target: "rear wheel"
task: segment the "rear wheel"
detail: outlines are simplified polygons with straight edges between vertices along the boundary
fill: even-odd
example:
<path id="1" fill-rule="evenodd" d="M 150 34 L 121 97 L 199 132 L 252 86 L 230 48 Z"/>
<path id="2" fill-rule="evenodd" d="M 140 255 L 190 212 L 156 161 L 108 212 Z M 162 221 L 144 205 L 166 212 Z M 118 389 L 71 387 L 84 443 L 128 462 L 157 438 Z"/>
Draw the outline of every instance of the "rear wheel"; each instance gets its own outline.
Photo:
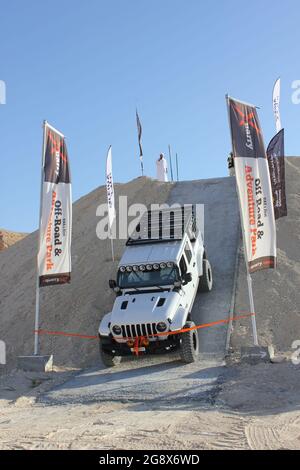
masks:
<path id="1" fill-rule="evenodd" d="M 209 261 L 207 260 L 209 259 L 203 259 L 203 273 L 199 281 L 199 291 L 202 292 L 208 292 L 212 290 L 213 283 L 213 279 L 211 266 Z"/>
<path id="2" fill-rule="evenodd" d="M 196 361 L 199 354 L 199 340 L 198 333 L 196 329 L 195 329 L 181 334 L 181 341 L 180 350 L 181 360 L 185 363 L 192 363 Z M 195 326 L 194 322 L 188 320 L 183 328 L 191 328 Z"/>
<path id="3" fill-rule="evenodd" d="M 101 340 L 99 344 L 100 356 L 103 363 L 106 367 L 113 367 L 121 363 L 121 357 L 112 355 L 104 351 L 102 347 Z"/>

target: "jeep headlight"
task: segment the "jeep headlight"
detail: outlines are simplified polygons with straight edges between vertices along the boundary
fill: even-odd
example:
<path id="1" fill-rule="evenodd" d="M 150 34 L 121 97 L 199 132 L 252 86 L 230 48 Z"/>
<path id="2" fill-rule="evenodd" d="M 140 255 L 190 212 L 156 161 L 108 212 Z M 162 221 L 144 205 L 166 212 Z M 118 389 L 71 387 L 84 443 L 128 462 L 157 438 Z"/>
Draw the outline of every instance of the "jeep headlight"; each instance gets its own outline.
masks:
<path id="1" fill-rule="evenodd" d="M 114 325 L 112 328 L 113 333 L 116 335 L 120 335 L 121 333 L 121 327 L 118 325 Z"/>
<path id="2" fill-rule="evenodd" d="M 162 332 L 166 331 L 167 327 L 167 324 L 164 322 L 158 322 L 156 326 L 158 332 Z"/>

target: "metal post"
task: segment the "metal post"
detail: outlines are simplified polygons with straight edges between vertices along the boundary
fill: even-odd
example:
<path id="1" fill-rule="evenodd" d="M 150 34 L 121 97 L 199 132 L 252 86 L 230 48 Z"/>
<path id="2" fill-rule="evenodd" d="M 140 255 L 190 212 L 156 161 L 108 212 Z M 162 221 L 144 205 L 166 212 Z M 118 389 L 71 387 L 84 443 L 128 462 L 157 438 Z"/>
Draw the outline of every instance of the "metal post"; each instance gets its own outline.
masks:
<path id="1" fill-rule="evenodd" d="M 115 261 L 114 256 L 114 250 L 113 239 L 111 236 L 111 244 L 112 258 L 113 263 Z"/>
<path id="2" fill-rule="evenodd" d="M 247 276 L 247 280 L 249 300 L 251 313 L 251 317 L 253 336 L 254 346 L 258 346 L 257 326 L 256 325 L 255 308 L 253 294 L 252 283 L 252 279 L 249 270 L 248 259 L 247 255 L 246 242 L 245 233 L 242 215 L 240 195 L 237 189 L 238 202 L 239 200 L 240 218 L 242 231 L 244 251 L 244 257 L 246 266 Z M 229 97 L 230 96 L 226 95 L 227 108 L 228 112 L 229 126 L 231 132 L 230 118 L 229 111 Z M 234 153 L 232 147 L 232 151 L 234 155 Z"/>
<path id="3" fill-rule="evenodd" d="M 252 283 L 252 279 L 248 269 L 247 268 L 247 277 L 248 289 L 250 305 L 250 310 L 252 314 L 251 317 L 252 326 L 253 334 L 254 345 L 258 347 L 258 340 L 256 322 L 255 313 L 255 309 L 253 295 Z M 248 268 L 248 262 L 246 261 L 247 267 Z M 246 257 L 245 256 L 245 261 L 246 259 Z"/>
<path id="4" fill-rule="evenodd" d="M 168 146 L 169 150 L 169 154 L 170 166 L 171 178 L 172 183 L 173 181 L 173 173 L 172 164 L 171 149 L 170 145 Z"/>
<path id="5" fill-rule="evenodd" d="M 40 304 L 39 278 L 38 261 L 38 254 L 37 256 L 37 269 L 36 290 L 36 294 L 35 317 L 35 322 L 34 345 L 34 355 L 38 355 L 39 351 L 39 336 L 38 332 L 39 328 Z M 43 126 L 43 134 L 42 157 L 41 179 L 40 198 L 40 206 L 39 221 L 38 244 L 38 253 L 40 249 L 40 233 L 41 229 L 42 209 L 43 184 L 44 170 L 44 163 L 46 143 L 46 129 L 47 121 L 44 121 Z"/>
<path id="6" fill-rule="evenodd" d="M 143 176 L 144 175 L 143 160 L 142 156 L 140 156 L 141 168 L 141 175 Z"/>
<path id="7" fill-rule="evenodd" d="M 179 181 L 178 165 L 178 156 L 176 152 L 176 169 L 177 177 L 177 181 Z"/>

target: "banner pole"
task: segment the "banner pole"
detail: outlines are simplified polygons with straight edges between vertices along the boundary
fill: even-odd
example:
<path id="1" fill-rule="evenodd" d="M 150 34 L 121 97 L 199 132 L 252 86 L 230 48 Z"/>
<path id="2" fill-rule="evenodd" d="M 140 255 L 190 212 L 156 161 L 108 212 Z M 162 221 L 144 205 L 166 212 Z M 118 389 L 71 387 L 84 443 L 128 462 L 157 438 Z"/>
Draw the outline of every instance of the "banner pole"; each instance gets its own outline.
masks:
<path id="1" fill-rule="evenodd" d="M 178 156 L 176 152 L 176 167 L 177 177 L 177 181 L 179 181 L 178 165 Z"/>
<path id="2" fill-rule="evenodd" d="M 141 175 L 143 176 L 144 173 L 143 168 L 143 162 L 142 157 L 140 157 L 141 165 Z"/>
<path id="3" fill-rule="evenodd" d="M 171 153 L 171 149 L 170 145 L 168 146 L 169 150 L 169 157 L 170 163 L 171 179 L 173 183 L 173 175 L 172 160 Z"/>
<path id="4" fill-rule="evenodd" d="M 114 256 L 114 247 L 112 235 L 110 239 L 111 241 L 111 247 L 112 255 L 112 259 L 113 263 L 115 261 Z"/>
<path id="5" fill-rule="evenodd" d="M 241 202 L 239 192 L 236 187 L 239 204 L 240 217 L 242 233 L 243 241 L 244 253 L 245 265 L 246 263 L 247 281 L 248 291 L 251 315 L 251 319 L 253 336 L 253 341 L 255 346 L 258 346 L 258 337 L 257 332 L 256 319 L 255 314 L 256 316 L 254 301 L 251 275 L 249 271 L 248 259 L 247 254 L 245 234 L 244 226 L 242 216 Z M 229 97 L 230 96 L 226 95 L 226 99 L 228 115 L 229 125 L 230 131 L 231 133 L 230 114 L 229 101 Z M 232 152 L 234 156 L 234 150 L 232 144 Z"/>
<path id="6" fill-rule="evenodd" d="M 36 290 L 35 314 L 35 322 L 34 345 L 34 355 L 38 355 L 39 351 L 39 336 L 38 332 L 39 328 L 40 306 L 40 293 L 39 280 L 38 257 L 37 253 L 37 267 Z M 41 230 L 42 208 L 43 185 L 44 169 L 44 164 L 46 141 L 46 127 L 47 123 L 46 119 L 43 123 L 43 134 L 42 157 L 41 177 L 40 200 L 40 206 L 39 221 L 38 244 L 38 254 L 40 249 L 40 234 Z"/>

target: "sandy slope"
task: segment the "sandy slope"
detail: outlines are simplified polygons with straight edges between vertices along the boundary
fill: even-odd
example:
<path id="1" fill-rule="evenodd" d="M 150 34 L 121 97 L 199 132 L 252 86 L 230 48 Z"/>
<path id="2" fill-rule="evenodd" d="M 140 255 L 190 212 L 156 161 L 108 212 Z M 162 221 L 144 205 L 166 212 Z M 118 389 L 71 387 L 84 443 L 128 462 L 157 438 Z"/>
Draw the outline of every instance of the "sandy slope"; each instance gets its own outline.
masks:
<path id="1" fill-rule="evenodd" d="M 22 239 L 28 235 L 26 233 L 22 233 L 14 232 L 6 230 L 0 228 L 0 251 L 2 251 L 9 247 L 13 245 Z"/>
<path id="2" fill-rule="evenodd" d="M 103 315 L 110 310 L 113 300 L 113 294 L 108 287 L 108 278 L 114 278 L 119 258 L 123 251 L 124 240 L 115 242 L 116 262 L 112 264 L 109 240 L 100 241 L 96 235 L 96 226 L 100 219 L 96 215 L 97 205 L 106 202 L 106 187 L 100 187 L 74 203 L 73 221 L 72 261 L 73 265 L 72 280 L 70 285 L 41 289 L 41 328 L 58 331 L 75 332 L 90 335 L 97 334 L 98 324 Z M 33 340 L 36 272 L 35 267 L 35 256 L 37 248 L 37 232 L 31 234 L 10 249 L 3 252 L 0 257 L 0 271 L 6 275 L 1 275 L 0 282 L 0 338 L 6 342 L 8 361 L 7 369 L 10 369 L 18 355 L 33 353 Z M 85 341 L 71 338 L 51 337 L 42 336 L 41 345 L 41 352 L 50 353 L 55 350 L 55 364 L 83 366 L 98 359 L 98 346 L 96 341 Z M 117 203 L 118 195 L 127 195 L 129 205 L 135 202 L 145 204 L 163 202 L 167 199 L 172 183 L 167 184 L 158 182 L 145 177 L 140 177 L 126 184 L 115 185 Z"/>

